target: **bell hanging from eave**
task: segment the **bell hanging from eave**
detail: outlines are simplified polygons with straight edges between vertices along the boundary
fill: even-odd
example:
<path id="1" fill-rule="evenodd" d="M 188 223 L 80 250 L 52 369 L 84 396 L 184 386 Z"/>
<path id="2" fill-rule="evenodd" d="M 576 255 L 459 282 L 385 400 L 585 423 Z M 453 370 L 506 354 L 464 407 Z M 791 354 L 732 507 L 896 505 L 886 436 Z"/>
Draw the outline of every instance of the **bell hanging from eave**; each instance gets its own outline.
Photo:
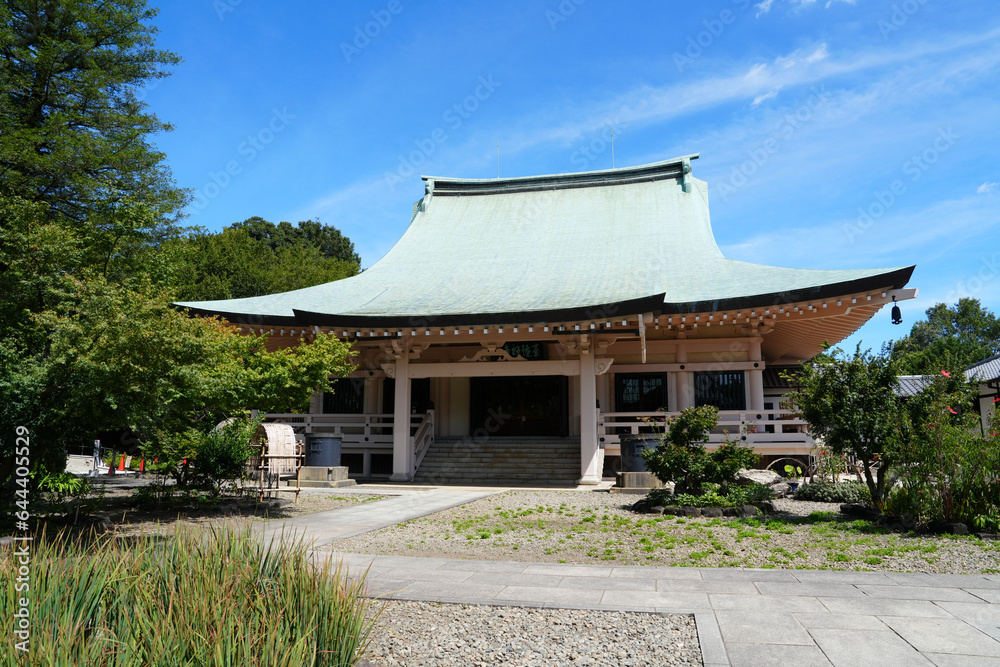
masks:
<path id="1" fill-rule="evenodd" d="M 901 312 L 899 307 L 896 303 L 896 298 L 897 297 L 893 296 L 893 306 L 891 312 L 891 318 L 892 324 L 897 325 L 901 324 L 902 322 Z"/>

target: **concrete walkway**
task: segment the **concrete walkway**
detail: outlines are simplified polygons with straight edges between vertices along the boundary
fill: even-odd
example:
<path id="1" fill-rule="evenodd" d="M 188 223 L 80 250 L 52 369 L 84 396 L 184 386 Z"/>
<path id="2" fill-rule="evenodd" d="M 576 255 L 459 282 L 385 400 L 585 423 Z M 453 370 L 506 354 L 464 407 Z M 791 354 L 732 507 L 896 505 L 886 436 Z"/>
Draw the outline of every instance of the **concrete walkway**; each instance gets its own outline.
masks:
<path id="1" fill-rule="evenodd" d="M 803 570 L 758 570 L 533 563 L 366 555 L 315 551 L 315 557 L 341 557 L 354 573 L 367 572 L 370 594 L 400 599 L 460 603 L 691 614 L 695 617 L 705 665 L 817 665 L 894 667 L 912 665 L 948 667 L 1000 667 L 1000 575 L 943 575 Z M 505 489 L 445 488 L 366 488 L 364 492 L 400 494 L 387 499 L 265 524 L 264 537 L 284 539 L 301 536 L 317 546 L 437 512 L 497 493 Z"/>
<path id="2" fill-rule="evenodd" d="M 337 554 L 356 573 L 367 568 L 370 593 L 398 599 L 459 603 L 695 614 L 705 666 L 737 665 L 857 666 L 1000 666 L 1000 575 L 942 575 L 794 570 L 751 570 L 668 567 L 626 567 Z"/>
<path id="3" fill-rule="evenodd" d="M 394 494 L 388 498 L 323 512 L 304 515 L 280 521 L 270 521 L 263 523 L 260 529 L 265 540 L 275 539 L 294 540 L 301 538 L 317 547 L 332 542 L 418 518 L 493 495 L 506 489 L 382 487 L 368 486 L 363 488 L 337 489 L 338 494 L 349 493 Z"/>

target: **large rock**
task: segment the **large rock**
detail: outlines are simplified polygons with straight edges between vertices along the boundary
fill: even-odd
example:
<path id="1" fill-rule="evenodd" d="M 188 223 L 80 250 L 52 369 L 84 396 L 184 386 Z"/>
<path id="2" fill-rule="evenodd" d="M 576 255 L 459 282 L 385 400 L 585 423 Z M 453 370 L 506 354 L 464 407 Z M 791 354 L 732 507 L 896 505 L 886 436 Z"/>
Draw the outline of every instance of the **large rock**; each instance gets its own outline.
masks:
<path id="1" fill-rule="evenodd" d="M 751 469 L 743 469 L 737 475 L 737 484 L 744 486 L 754 483 L 770 486 L 782 482 L 783 478 L 777 473 L 771 470 Z"/>

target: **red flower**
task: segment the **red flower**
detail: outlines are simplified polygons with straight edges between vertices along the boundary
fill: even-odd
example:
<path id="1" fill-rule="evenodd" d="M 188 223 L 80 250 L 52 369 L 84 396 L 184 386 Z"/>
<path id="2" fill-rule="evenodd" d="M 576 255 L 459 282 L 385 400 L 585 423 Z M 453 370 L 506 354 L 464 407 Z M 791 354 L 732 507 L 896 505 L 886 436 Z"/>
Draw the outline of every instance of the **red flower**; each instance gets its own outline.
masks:
<path id="1" fill-rule="evenodd" d="M 946 377 L 951 377 L 951 373 L 944 370 L 943 371 L 942 369 L 941 374 Z"/>
<path id="2" fill-rule="evenodd" d="M 953 414 L 958 414 L 957 411 L 953 410 L 950 406 L 948 406 L 948 410 Z"/>

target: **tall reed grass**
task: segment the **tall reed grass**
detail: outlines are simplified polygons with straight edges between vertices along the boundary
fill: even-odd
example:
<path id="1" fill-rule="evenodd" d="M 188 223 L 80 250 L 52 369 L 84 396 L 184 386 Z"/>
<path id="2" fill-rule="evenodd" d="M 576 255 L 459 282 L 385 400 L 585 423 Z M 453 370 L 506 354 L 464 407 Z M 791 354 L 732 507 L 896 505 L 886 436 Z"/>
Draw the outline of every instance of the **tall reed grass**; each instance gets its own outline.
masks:
<path id="1" fill-rule="evenodd" d="M 351 666 L 361 658 L 381 609 L 364 595 L 363 577 L 349 579 L 339 563 L 312 563 L 304 543 L 264 545 L 247 526 L 220 528 L 209 534 L 182 527 L 166 538 L 139 538 L 128 543 L 110 537 L 85 540 L 62 537 L 36 540 L 32 549 L 30 602 L 31 624 L 31 650 L 26 658 L 13 650 L 12 614 L 24 593 L 16 593 L 13 573 L 16 569 L 7 548 L 0 555 L 0 609 L 6 615 L 4 645 L 0 652 L 0 665 L 19 665 L 127 667 L 137 666 Z"/>

